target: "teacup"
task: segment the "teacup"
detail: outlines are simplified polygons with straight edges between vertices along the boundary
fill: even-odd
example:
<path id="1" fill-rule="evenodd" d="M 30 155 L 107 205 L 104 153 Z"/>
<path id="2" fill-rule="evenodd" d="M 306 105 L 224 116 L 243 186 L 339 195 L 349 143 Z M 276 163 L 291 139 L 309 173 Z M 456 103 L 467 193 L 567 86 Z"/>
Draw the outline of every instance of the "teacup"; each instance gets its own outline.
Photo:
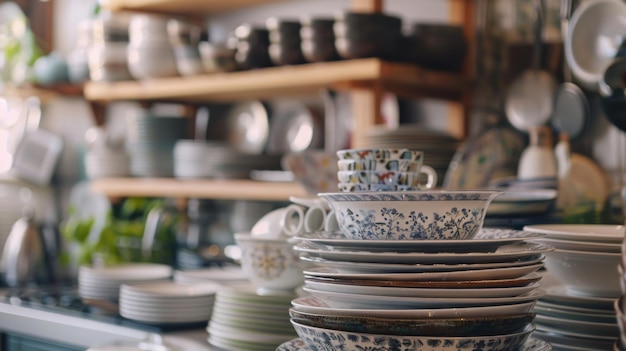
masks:
<path id="1" fill-rule="evenodd" d="M 419 187 L 416 187 L 408 185 L 400 185 L 378 184 L 371 184 L 349 183 L 338 183 L 338 187 L 341 192 L 349 192 L 372 191 L 409 191 L 420 190 Z"/>
<path id="2" fill-rule="evenodd" d="M 420 173 L 416 172 L 381 171 L 338 171 L 337 174 L 339 183 L 371 184 L 388 185 L 400 185 L 413 187 L 419 189 L 429 189 L 434 187 L 437 182 L 437 175 L 435 170 L 429 166 L 422 166 Z M 425 184 L 421 184 L 421 175 L 423 174 L 427 175 L 427 180 Z"/>
<path id="3" fill-rule="evenodd" d="M 406 149 L 402 148 L 398 149 L 394 148 L 364 148 L 360 149 L 352 149 L 338 150 L 337 153 L 339 160 L 356 160 L 360 161 L 367 160 L 372 160 L 384 163 L 393 160 L 405 160 L 415 162 L 423 162 L 424 154 L 422 151 Z"/>
<path id="4" fill-rule="evenodd" d="M 338 161 L 338 171 L 390 171 L 413 172 L 419 172 L 423 162 L 407 160 L 373 160 L 369 159 L 361 160 L 344 159 Z"/>

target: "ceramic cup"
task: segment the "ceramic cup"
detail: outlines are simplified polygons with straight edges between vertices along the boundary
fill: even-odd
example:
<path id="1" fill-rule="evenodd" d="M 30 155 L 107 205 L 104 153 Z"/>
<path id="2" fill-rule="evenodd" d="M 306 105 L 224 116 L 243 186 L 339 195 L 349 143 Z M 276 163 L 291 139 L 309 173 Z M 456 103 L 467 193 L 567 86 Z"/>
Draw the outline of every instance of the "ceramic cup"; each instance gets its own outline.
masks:
<path id="1" fill-rule="evenodd" d="M 369 159 L 361 160 L 347 159 L 338 160 L 338 171 L 389 171 L 412 172 L 419 172 L 423 162 L 408 160 L 381 160 L 381 161 Z"/>
<path id="2" fill-rule="evenodd" d="M 437 173 L 431 166 L 422 165 L 419 172 L 380 171 L 338 171 L 337 174 L 339 183 L 391 185 L 397 185 L 408 186 L 420 189 L 431 189 L 437 184 Z M 422 174 L 426 175 L 427 179 L 426 183 L 421 183 L 421 178 Z"/>
<path id="3" fill-rule="evenodd" d="M 365 161 L 370 160 L 382 163 L 387 163 L 394 160 L 404 160 L 423 163 L 424 154 L 422 151 L 406 149 L 400 148 L 401 149 L 389 148 L 363 148 L 361 149 L 352 149 L 338 150 L 337 155 L 339 160 L 350 160 Z"/>
<path id="4" fill-rule="evenodd" d="M 320 206 L 312 206 L 306 209 L 303 220 L 304 227 L 304 231 L 310 233 L 319 231 L 323 230 L 325 225 L 327 214 L 326 210 Z"/>

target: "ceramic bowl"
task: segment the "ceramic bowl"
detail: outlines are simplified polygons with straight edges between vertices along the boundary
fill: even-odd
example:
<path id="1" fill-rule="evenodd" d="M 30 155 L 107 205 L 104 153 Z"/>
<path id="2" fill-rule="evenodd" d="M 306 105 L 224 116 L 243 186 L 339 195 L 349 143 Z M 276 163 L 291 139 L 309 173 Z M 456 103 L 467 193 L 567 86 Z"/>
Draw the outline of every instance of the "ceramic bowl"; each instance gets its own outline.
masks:
<path id="1" fill-rule="evenodd" d="M 372 161 L 387 164 L 391 161 L 400 160 L 407 160 L 410 162 L 423 162 L 424 158 L 424 154 L 422 151 L 406 149 L 382 148 L 363 148 L 361 149 L 352 149 L 338 150 L 337 155 L 339 160 L 355 160 L 363 162 Z"/>
<path id="2" fill-rule="evenodd" d="M 476 235 L 482 227 L 487 209 L 491 201 L 503 192 L 491 190 L 478 191 L 464 190 L 449 191 L 443 190 L 426 190 L 422 191 L 382 192 L 322 193 L 318 195 L 327 200 L 335 211 L 340 228 L 349 239 L 377 240 L 386 240 L 469 239 Z"/>
<path id="3" fill-rule="evenodd" d="M 424 336 L 476 336 L 508 334 L 522 332 L 534 321 L 535 313 L 530 313 L 515 315 L 441 319 L 422 319 L 418 318 L 392 319 L 377 317 L 342 316 L 338 315 L 329 316 L 298 311 L 292 308 L 289 312 L 292 321 L 309 326 L 350 332 L 391 335 Z"/>
<path id="4" fill-rule="evenodd" d="M 423 162 L 419 161 L 403 160 L 375 160 L 367 159 L 363 160 L 343 159 L 338 161 L 338 171 L 388 171 L 411 172 L 419 172 Z"/>
<path id="5" fill-rule="evenodd" d="M 299 255 L 293 248 L 293 244 L 283 239 L 273 239 L 253 236 L 249 233 L 235 233 L 235 241 L 241 250 L 241 263 L 242 269 L 252 283 L 257 286 L 257 292 L 261 295 L 276 295 L 293 294 L 294 289 L 304 283 L 303 264 L 300 260 Z"/>
<path id="6" fill-rule="evenodd" d="M 384 171 L 338 171 L 337 174 L 339 183 L 371 184 L 406 185 L 415 187 L 419 187 L 420 174 L 415 172 Z"/>
<path id="7" fill-rule="evenodd" d="M 614 298 L 621 295 L 620 278 L 617 268 L 621 259 L 621 253 L 613 253 L 578 251 L 557 249 L 546 253 L 545 263 L 546 269 L 559 279 L 567 288 L 568 292 L 574 295 L 604 297 Z"/>
<path id="8" fill-rule="evenodd" d="M 340 182 L 337 184 L 340 192 L 351 192 L 374 191 L 411 191 L 420 190 L 420 188 L 415 186 L 405 185 L 378 184 L 371 184 L 349 183 L 344 183 Z"/>
<path id="9" fill-rule="evenodd" d="M 300 338 L 304 341 L 311 350 L 393 350 L 414 351 L 456 351 L 461 350 L 484 351 L 511 351 L 520 349 L 535 328 L 532 326 L 521 332 L 517 333 L 489 336 L 444 337 L 428 336 L 419 336 L 372 334 L 351 332 L 306 326 L 292 320 L 292 324 Z"/>

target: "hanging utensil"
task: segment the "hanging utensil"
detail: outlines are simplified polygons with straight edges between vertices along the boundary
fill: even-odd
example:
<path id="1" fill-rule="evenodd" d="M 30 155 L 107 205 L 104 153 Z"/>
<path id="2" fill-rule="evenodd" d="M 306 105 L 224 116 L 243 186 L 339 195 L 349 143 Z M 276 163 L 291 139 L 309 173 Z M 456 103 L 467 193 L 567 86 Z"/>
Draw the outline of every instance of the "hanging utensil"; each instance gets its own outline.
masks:
<path id="1" fill-rule="evenodd" d="M 543 16 L 544 0 L 537 0 L 535 6 L 537 18 L 535 22 L 532 64 L 532 68 L 527 70 L 512 83 L 508 92 L 506 99 L 505 112 L 510 123 L 516 128 L 522 131 L 527 131 L 532 128 L 546 124 L 548 122 L 553 111 L 553 98 L 556 86 L 553 76 L 542 68 L 543 45 L 542 40 Z"/>

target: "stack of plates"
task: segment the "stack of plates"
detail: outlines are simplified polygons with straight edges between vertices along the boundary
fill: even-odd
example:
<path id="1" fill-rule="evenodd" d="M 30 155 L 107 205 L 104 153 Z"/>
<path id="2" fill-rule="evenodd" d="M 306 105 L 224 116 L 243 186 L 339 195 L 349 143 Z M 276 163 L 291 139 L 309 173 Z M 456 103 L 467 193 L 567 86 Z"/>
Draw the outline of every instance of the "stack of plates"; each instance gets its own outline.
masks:
<path id="1" fill-rule="evenodd" d="M 188 133 L 188 118 L 179 117 L 138 116 L 131 116 L 128 120 L 127 142 L 126 145 L 131 160 L 130 167 L 131 174 L 135 176 L 154 177 L 165 177 L 173 175 L 173 159 L 172 150 L 177 140 L 185 138 Z"/>
<path id="2" fill-rule="evenodd" d="M 174 272 L 174 279 L 176 282 L 183 283 L 214 282 L 219 283 L 223 285 L 231 283 L 240 283 L 249 281 L 247 277 L 240 266 L 232 266 L 228 267 L 215 267 L 193 270 L 179 270 Z"/>
<path id="3" fill-rule="evenodd" d="M 169 265 L 141 263 L 130 263 L 120 265 L 99 267 L 81 266 L 79 270 L 78 279 L 78 290 L 81 298 L 89 300 L 101 300 L 118 302 L 119 298 L 120 285 L 142 282 L 169 279 L 172 274 L 172 269 Z"/>
<path id="4" fill-rule="evenodd" d="M 484 342 L 525 342 L 534 328 L 532 311 L 536 301 L 545 294 L 539 283 L 541 276 L 537 271 L 543 267 L 544 254 L 554 249 L 550 246 L 525 239 L 531 234 L 518 231 L 483 228 L 474 239 L 464 240 L 351 240 L 334 233 L 329 237 L 326 233 L 308 234 L 296 238 L 300 242 L 293 248 L 300 253 L 302 260 L 313 263 L 317 267 L 304 270 L 305 278 L 304 289 L 310 296 L 293 299 L 291 317 L 301 338 L 303 333 L 317 334 L 319 330 L 338 336 L 342 333 L 373 334 L 395 339 L 407 337 L 457 338 L 455 342 L 477 343 Z M 428 325 L 428 328 L 406 328 L 407 325 Z M 463 328 L 455 329 L 457 324 L 474 327 L 469 330 Z M 365 326 L 361 317 L 369 317 L 371 323 Z M 484 328 L 485 321 L 490 319 L 494 326 Z M 504 331 L 494 325 L 509 326 Z M 517 347 L 509 343 L 510 350 Z"/>
<path id="5" fill-rule="evenodd" d="M 258 169 L 264 169 L 273 170 L 280 169 L 280 157 L 275 155 L 246 154 L 239 151 L 227 143 L 215 141 L 189 140 L 180 140 L 175 144 L 174 151 L 174 175 L 179 178 L 248 178 L 251 171 Z"/>
<path id="6" fill-rule="evenodd" d="M 546 254 L 546 295 L 537 302 L 537 336 L 552 343 L 556 350 L 613 350 L 613 346 L 619 338 L 620 332 L 613 303 L 622 293 L 620 286 L 620 274 L 617 269 L 622 257 L 621 250 L 625 227 L 613 225 L 554 224 L 525 226 L 525 230 L 539 233 L 545 236 L 538 240 L 555 247 L 554 251 Z"/>
<path id="7" fill-rule="evenodd" d="M 295 296 L 286 295 L 282 296 L 264 296 L 256 294 L 256 287 L 247 283 L 222 287 L 217 294 L 212 317 L 207 328 L 209 334 L 208 341 L 213 345 L 227 350 L 268 351 L 274 351 L 280 344 L 297 336 L 289 320 L 288 312 L 291 301 Z"/>
<path id="8" fill-rule="evenodd" d="M 371 128 L 364 137 L 364 147 L 369 148 L 403 148 L 424 151 L 424 164 L 433 167 L 437 173 L 440 185 L 443 181 L 447 170 L 459 144 L 458 140 L 448 134 L 426 130 L 422 127 L 418 127 L 409 125 L 402 125 L 396 129 L 383 128 L 379 127 Z"/>
<path id="9" fill-rule="evenodd" d="M 89 179 L 107 178 L 116 177 L 124 177 L 129 175 L 130 171 L 129 167 L 130 159 L 126 151 L 122 149 L 120 150 L 100 150 L 87 152 L 85 156 L 85 168 L 86 174 Z"/>
<path id="10" fill-rule="evenodd" d="M 147 323 L 162 324 L 174 324 L 204 322 L 209 321 L 212 311 L 216 293 L 219 288 L 218 284 L 208 282 L 183 284 L 170 281 L 163 281 L 159 282 L 124 285 L 120 287 L 119 314 L 126 318 Z"/>

